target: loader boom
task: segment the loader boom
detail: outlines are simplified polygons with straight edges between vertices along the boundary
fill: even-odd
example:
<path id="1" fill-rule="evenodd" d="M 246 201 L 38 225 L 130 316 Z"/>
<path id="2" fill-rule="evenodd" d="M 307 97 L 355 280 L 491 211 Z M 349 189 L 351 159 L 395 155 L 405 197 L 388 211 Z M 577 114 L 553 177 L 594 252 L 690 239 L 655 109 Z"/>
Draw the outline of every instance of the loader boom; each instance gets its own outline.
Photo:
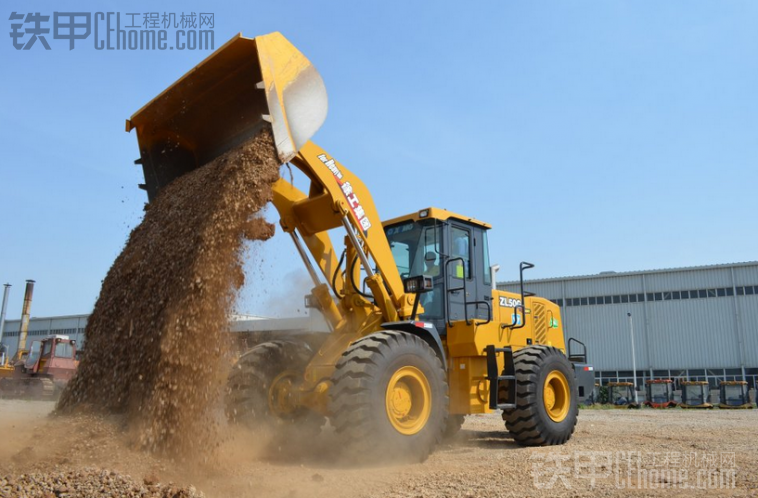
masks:
<path id="1" fill-rule="evenodd" d="M 337 254 L 325 231 L 343 226 L 347 232 L 349 245 L 346 250 L 354 250 L 367 277 L 366 284 L 371 291 L 374 303 L 380 311 L 385 322 L 395 321 L 410 316 L 413 303 L 412 297 L 406 294 L 386 236 L 370 192 L 357 176 L 312 142 L 307 142 L 291 162 L 307 176 L 311 182 L 308 196 L 282 178 L 274 186 L 274 204 L 280 215 L 282 229 L 288 233 L 301 236 L 327 282 L 331 282 L 337 271 L 336 282 L 344 284 L 337 265 Z M 348 289 L 344 293 L 335 287 L 336 297 L 362 299 L 368 304 L 365 297 Z M 376 273 L 369 261 L 370 257 L 375 264 Z M 348 278 L 355 280 L 358 273 Z"/>

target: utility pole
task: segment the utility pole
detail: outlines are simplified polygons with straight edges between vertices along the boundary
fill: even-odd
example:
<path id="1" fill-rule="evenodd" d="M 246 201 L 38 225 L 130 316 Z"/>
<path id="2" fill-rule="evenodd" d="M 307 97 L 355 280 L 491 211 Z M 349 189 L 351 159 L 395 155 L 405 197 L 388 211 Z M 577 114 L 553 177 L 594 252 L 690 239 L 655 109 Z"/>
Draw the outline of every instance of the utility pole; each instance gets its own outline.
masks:
<path id="1" fill-rule="evenodd" d="M 633 320 L 631 312 L 628 312 L 627 314 L 629 321 L 631 341 L 632 366 L 633 368 L 633 383 L 634 403 L 638 403 L 638 398 L 636 380 L 637 380 L 636 373 L 635 345 L 634 344 L 634 333 Z"/>

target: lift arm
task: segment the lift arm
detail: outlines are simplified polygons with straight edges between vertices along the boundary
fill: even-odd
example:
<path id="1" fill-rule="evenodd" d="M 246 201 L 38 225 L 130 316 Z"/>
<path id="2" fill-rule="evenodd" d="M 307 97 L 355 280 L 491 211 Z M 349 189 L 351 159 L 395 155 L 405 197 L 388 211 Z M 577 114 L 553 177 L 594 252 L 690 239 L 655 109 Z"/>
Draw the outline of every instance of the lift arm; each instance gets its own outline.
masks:
<path id="1" fill-rule="evenodd" d="M 344 282 L 338 269 L 337 254 L 326 231 L 343 226 L 347 232 L 348 248 L 352 246 L 366 275 L 366 284 L 372 292 L 374 303 L 381 311 L 384 321 L 395 321 L 412 315 L 413 296 L 404 293 L 402 281 L 370 192 L 358 177 L 318 146 L 308 141 L 291 161 L 312 182 L 307 196 L 283 178 L 274 185 L 274 204 L 280 215 L 282 229 L 291 234 L 297 243 L 299 234 L 328 283 L 338 271 L 337 283 L 346 289 L 345 295 L 339 294 L 338 298 L 362 299 L 350 290 L 347 282 L 356 277 L 350 272 L 351 262 L 349 256 L 347 263 L 348 280 Z M 370 257 L 376 265 L 376 273 L 369 262 Z M 336 319 L 327 315 L 328 320 Z"/>

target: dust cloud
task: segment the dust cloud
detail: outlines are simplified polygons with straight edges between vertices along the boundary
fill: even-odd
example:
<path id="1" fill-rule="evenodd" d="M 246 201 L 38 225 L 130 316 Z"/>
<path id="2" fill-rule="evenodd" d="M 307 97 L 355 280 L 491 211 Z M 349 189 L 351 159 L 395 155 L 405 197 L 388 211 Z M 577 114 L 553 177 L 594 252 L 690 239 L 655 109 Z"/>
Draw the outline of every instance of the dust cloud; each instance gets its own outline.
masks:
<path id="1" fill-rule="evenodd" d="M 214 411 L 227 373 L 228 321 L 238 290 L 244 283 L 242 247 L 245 240 L 265 240 L 273 235 L 274 227 L 254 215 L 272 199 L 271 185 L 279 178 L 279 164 L 271 133 L 268 128 L 254 138 L 205 165 L 174 180 L 147 207 L 143 222 L 132 231 L 124 249 L 108 272 L 86 329 L 87 353 L 59 401 L 58 411 L 62 413 L 83 412 L 122 414 L 139 447 L 185 459 L 189 455 L 205 455 L 217 441 Z"/>

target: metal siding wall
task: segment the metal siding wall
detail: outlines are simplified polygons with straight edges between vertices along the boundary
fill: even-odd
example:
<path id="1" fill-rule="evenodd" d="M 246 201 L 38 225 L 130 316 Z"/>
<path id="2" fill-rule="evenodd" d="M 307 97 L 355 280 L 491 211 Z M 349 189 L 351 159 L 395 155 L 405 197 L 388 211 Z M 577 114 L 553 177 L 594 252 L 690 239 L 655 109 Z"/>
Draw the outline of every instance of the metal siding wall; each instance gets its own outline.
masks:
<path id="1" fill-rule="evenodd" d="M 707 269 L 658 273 L 654 273 L 645 275 L 646 283 L 648 292 L 684 290 L 707 288 L 726 287 L 731 286 L 731 273 L 730 268 L 716 268 L 714 269 Z"/>
<path id="2" fill-rule="evenodd" d="M 591 278 L 576 280 L 566 280 L 566 297 L 582 297 L 612 295 L 637 293 L 642 292 L 642 278 L 638 275 L 632 276 L 600 276 Z"/>
<path id="3" fill-rule="evenodd" d="M 744 348 L 746 367 L 751 368 L 758 368 L 758 295 L 750 296 L 738 296 L 737 300 L 745 341 L 743 346 Z"/>
<path id="4" fill-rule="evenodd" d="M 737 286 L 754 285 L 752 286 L 758 285 L 758 265 L 753 266 L 741 267 L 734 267 L 735 281 L 735 285 Z"/>
<path id="5" fill-rule="evenodd" d="M 635 318 L 634 322 L 635 334 L 635 354 L 638 371 L 648 368 L 648 353 L 643 329 L 642 310 L 642 303 L 631 303 L 594 306 L 566 307 L 562 309 L 562 313 L 566 327 L 566 336 L 575 338 L 587 344 L 589 361 L 598 370 L 632 370 L 630 329 L 627 313 L 631 312 Z"/>
<path id="6" fill-rule="evenodd" d="M 649 314 L 650 340 L 654 345 L 653 369 L 719 368 L 732 368 L 740 366 L 739 350 L 735 333 L 735 323 L 731 298 L 717 298 L 680 301 L 662 301 L 647 303 Z"/>

